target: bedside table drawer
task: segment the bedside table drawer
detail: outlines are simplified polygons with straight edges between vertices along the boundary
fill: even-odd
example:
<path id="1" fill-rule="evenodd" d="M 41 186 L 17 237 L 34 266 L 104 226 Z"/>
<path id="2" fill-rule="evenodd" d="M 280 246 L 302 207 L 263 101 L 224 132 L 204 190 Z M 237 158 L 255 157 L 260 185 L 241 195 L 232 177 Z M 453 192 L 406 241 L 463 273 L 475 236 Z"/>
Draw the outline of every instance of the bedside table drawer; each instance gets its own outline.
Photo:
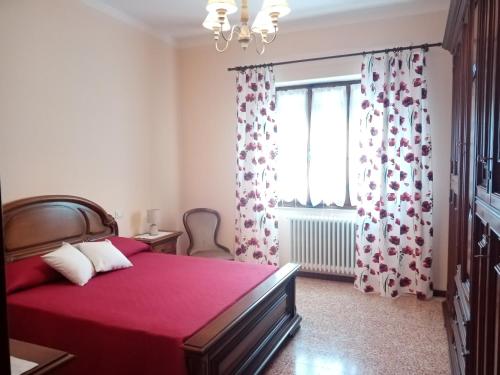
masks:
<path id="1" fill-rule="evenodd" d="M 134 237 L 135 239 L 143 242 L 149 244 L 154 252 L 159 252 L 172 254 L 176 255 L 177 240 L 183 233 L 179 231 L 173 231 L 161 230 L 156 237 L 150 238 L 152 237 L 146 234 L 138 235 Z"/>
<path id="2" fill-rule="evenodd" d="M 156 244 L 153 246 L 153 250 L 157 252 L 171 253 L 175 254 L 176 252 L 176 238 L 174 241 L 164 242 L 165 243 Z"/>

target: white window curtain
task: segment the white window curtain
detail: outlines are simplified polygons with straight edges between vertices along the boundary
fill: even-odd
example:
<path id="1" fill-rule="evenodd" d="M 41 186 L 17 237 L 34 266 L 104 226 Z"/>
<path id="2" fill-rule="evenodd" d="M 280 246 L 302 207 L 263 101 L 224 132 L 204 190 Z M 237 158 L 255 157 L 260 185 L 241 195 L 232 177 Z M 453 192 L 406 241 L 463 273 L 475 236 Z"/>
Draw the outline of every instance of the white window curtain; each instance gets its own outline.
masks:
<path id="1" fill-rule="evenodd" d="M 313 88 L 311 92 L 311 107 L 309 112 L 308 89 L 298 89 L 280 90 L 277 94 L 277 118 L 280 128 L 278 135 L 278 144 L 279 152 L 278 163 L 279 179 L 278 184 L 279 200 L 290 203 L 295 202 L 305 206 L 309 203 L 313 206 L 327 205 L 346 206 L 347 167 L 349 171 L 349 195 L 351 206 L 357 203 L 357 161 L 359 157 L 359 138 L 360 110 L 358 105 L 350 105 L 350 103 L 358 103 L 360 99 L 360 84 L 351 84 L 350 86 L 344 85 Z M 349 105 L 349 118 L 346 114 Z M 310 201 L 308 203 L 308 189 Z"/>
<path id="2" fill-rule="evenodd" d="M 346 181 L 347 125 L 347 115 L 346 108 L 347 104 L 346 89 L 345 85 L 337 87 L 317 88 L 312 90 L 310 141 L 310 162 L 309 183 L 311 204 L 315 206 L 321 203 L 328 205 L 335 204 L 339 206 L 344 206 L 346 191 Z"/>
<path id="3" fill-rule="evenodd" d="M 352 206 L 356 205 L 358 200 L 358 188 L 357 190 L 359 168 L 360 148 L 359 144 L 360 142 L 359 135 L 360 131 L 361 111 L 361 107 L 359 104 L 361 101 L 361 84 L 351 85 L 350 94 L 349 125 L 349 191 L 350 201 Z"/>
<path id="4" fill-rule="evenodd" d="M 301 204 L 305 205 L 307 202 L 307 159 L 308 137 L 307 94 L 307 90 L 303 89 L 280 91 L 277 94 L 277 123 L 279 124 L 278 137 L 278 169 L 279 173 L 278 180 L 278 189 L 279 199 L 288 202 L 296 200 Z"/>

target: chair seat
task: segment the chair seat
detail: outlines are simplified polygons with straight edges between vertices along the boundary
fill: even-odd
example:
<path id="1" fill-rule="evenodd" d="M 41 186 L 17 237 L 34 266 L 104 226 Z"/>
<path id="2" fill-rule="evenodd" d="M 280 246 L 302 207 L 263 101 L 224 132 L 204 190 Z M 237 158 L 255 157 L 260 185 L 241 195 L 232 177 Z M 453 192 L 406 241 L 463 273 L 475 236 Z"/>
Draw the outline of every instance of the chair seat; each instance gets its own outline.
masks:
<path id="1" fill-rule="evenodd" d="M 195 250 L 197 251 L 191 253 L 190 256 L 201 257 L 210 258 L 214 258 L 228 260 L 234 260 L 234 256 L 230 253 L 223 250 L 214 249 L 211 249 L 207 250 Z"/>

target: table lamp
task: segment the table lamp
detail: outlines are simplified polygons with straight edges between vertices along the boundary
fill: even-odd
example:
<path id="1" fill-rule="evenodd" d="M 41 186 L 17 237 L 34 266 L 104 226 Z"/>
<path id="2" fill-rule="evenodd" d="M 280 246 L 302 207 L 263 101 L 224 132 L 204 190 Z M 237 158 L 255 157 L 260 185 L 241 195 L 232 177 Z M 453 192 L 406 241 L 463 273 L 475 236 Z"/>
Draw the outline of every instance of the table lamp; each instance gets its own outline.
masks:
<path id="1" fill-rule="evenodd" d="M 147 212 L 147 223 L 150 224 L 149 233 L 152 236 L 158 235 L 158 226 L 160 209 L 148 209 Z"/>

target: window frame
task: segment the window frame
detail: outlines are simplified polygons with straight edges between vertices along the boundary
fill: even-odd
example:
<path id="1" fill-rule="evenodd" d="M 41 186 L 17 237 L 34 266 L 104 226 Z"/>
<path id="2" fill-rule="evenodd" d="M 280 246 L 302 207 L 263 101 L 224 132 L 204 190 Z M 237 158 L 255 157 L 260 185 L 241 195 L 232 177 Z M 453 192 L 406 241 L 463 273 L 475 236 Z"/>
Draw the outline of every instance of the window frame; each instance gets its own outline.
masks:
<path id="1" fill-rule="evenodd" d="M 351 99 L 351 85 L 362 84 L 359 78 L 354 80 L 346 80 L 332 81 L 317 83 L 277 86 L 275 92 L 284 91 L 299 90 L 303 89 L 307 90 L 307 107 L 308 131 L 307 154 L 307 204 L 302 204 L 295 199 L 291 201 L 284 201 L 279 196 L 278 207 L 295 208 L 330 209 L 347 210 L 352 210 L 356 208 L 350 200 L 350 191 L 349 182 L 350 176 L 349 167 L 350 157 L 349 159 L 350 150 L 349 145 L 350 143 L 349 134 Z M 310 171 L 310 157 L 311 153 L 310 144 L 311 120 L 312 110 L 312 91 L 317 88 L 337 87 L 341 86 L 346 87 L 346 99 L 347 97 L 346 107 L 347 115 L 346 128 L 347 135 L 346 140 L 347 144 L 346 151 L 346 195 L 344 199 L 344 206 L 339 206 L 334 203 L 328 205 L 322 202 L 314 207 L 311 202 L 309 181 Z"/>

